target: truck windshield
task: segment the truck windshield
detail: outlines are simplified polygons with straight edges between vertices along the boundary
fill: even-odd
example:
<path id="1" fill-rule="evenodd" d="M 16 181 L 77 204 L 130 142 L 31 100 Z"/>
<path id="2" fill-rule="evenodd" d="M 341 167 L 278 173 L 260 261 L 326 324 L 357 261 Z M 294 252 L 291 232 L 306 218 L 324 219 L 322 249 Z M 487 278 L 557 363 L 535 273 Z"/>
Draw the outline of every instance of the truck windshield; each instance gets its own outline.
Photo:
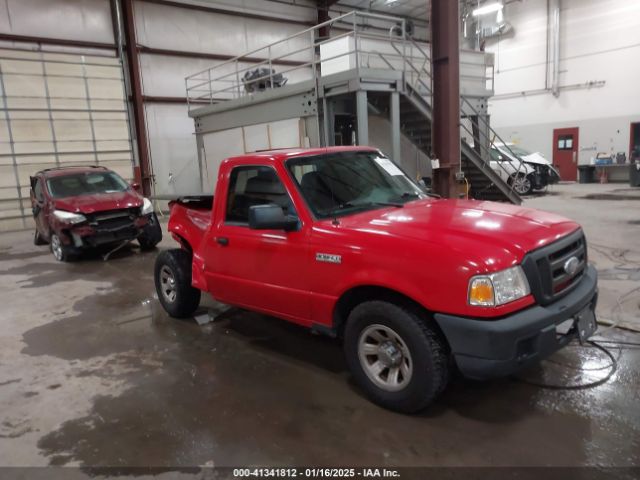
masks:
<path id="1" fill-rule="evenodd" d="M 122 178 L 113 172 L 95 172 L 79 173 L 49 178 L 47 184 L 49 192 L 53 198 L 60 198 L 77 196 L 100 193 L 110 193 L 121 192 L 126 190 L 130 187 Z"/>
<path id="2" fill-rule="evenodd" d="M 286 165 L 297 183 L 302 194 L 317 218 L 328 218 L 386 206 L 401 206 L 408 201 L 425 198 L 426 194 L 399 169 L 392 161 L 376 152 L 367 151 L 342 152 L 310 157 L 295 158 L 287 161 Z"/>

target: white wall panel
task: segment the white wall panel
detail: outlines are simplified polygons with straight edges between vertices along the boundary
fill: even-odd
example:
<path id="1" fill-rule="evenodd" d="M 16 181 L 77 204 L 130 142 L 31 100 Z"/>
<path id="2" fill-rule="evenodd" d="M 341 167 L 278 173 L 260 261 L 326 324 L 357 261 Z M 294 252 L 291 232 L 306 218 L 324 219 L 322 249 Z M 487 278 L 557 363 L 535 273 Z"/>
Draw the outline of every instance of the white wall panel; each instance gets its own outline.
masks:
<path id="1" fill-rule="evenodd" d="M 147 104 L 145 107 L 149 144 L 156 184 L 155 193 L 159 195 L 168 195 L 194 193 L 200 192 L 200 180 L 193 120 L 188 116 L 186 105 L 163 104 Z"/>
<path id="2" fill-rule="evenodd" d="M 580 127 L 580 143 L 579 162 L 588 162 L 595 150 L 609 152 L 628 151 L 630 121 L 640 121 L 640 96 L 637 91 L 637 81 L 640 73 L 640 2 L 624 0 L 563 0 L 561 14 L 560 85 L 583 84 L 590 81 L 605 81 L 603 88 L 561 90 L 558 99 L 549 93 L 518 96 L 514 98 L 495 98 L 490 101 L 491 124 L 502 134 L 532 150 L 538 150 L 550 158 L 553 128 Z M 495 95 L 541 89 L 545 88 L 546 43 L 547 33 L 546 0 L 530 0 L 507 4 L 504 17 L 514 25 L 515 34 L 488 45 L 486 49 L 496 53 Z"/>
<path id="3" fill-rule="evenodd" d="M 170 6 L 141 2 L 136 2 L 136 27 L 139 43 L 157 48 L 208 53 L 224 54 L 234 56 L 242 54 L 299 32 L 305 28 L 301 25 L 282 23 L 275 20 L 271 22 L 258 19 L 183 9 Z M 309 39 L 302 37 L 291 45 L 292 49 L 308 45 Z"/>
<path id="4" fill-rule="evenodd" d="M 109 0 L 6 0 L 0 3 L 0 32 L 19 35 L 44 37 L 104 43 L 114 43 Z"/>

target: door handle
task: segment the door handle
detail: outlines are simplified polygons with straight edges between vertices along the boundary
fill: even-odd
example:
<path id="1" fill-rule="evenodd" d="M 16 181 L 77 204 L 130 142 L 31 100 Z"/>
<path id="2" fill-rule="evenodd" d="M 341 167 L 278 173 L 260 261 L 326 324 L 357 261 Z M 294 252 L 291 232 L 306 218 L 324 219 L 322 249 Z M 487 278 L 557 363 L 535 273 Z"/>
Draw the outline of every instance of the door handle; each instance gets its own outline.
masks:
<path id="1" fill-rule="evenodd" d="M 216 237 L 216 242 L 222 246 L 227 246 L 229 243 L 229 241 L 227 237 Z"/>

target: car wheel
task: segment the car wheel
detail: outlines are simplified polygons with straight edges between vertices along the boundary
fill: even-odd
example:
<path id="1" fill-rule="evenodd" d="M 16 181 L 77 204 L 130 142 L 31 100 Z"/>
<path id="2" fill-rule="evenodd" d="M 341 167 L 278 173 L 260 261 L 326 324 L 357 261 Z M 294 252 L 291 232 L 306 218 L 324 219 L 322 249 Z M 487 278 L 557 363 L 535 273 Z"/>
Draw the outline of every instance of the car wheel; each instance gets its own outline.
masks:
<path id="1" fill-rule="evenodd" d="M 62 241 L 58 234 L 52 232 L 50 240 L 50 248 L 52 253 L 54 257 L 57 261 L 66 262 L 72 260 L 73 256 L 70 248 L 62 243 Z"/>
<path id="2" fill-rule="evenodd" d="M 156 246 L 162 239 L 162 231 L 156 215 L 156 213 L 152 214 L 150 223 L 144 227 L 143 232 L 137 239 L 141 249 L 144 250 L 150 250 L 156 247 Z"/>
<path id="3" fill-rule="evenodd" d="M 510 177 L 510 184 L 513 188 L 514 191 L 520 195 L 529 195 L 533 190 L 533 183 L 528 175 L 520 174 L 515 174 Z"/>
<path id="4" fill-rule="evenodd" d="M 155 285 L 159 301 L 170 316 L 177 318 L 186 318 L 192 316 L 200 304 L 201 291 L 191 286 L 192 270 L 191 255 L 184 250 L 178 249 L 162 251 L 156 259 L 154 273 Z"/>
<path id="5" fill-rule="evenodd" d="M 441 337 L 420 315 L 409 308 L 383 301 L 367 301 L 354 308 L 348 317 L 344 338 L 344 349 L 347 362 L 356 382 L 372 401 L 388 409 L 405 413 L 412 413 L 421 410 L 431 403 L 447 385 L 450 372 L 446 342 Z"/>
<path id="6" fill-rule="evenodd" d="M 34 235 L 34 245 L 39 246 L 47 244 L 47 243 L 42 237 L 39 231 L 36 228 Z"/>

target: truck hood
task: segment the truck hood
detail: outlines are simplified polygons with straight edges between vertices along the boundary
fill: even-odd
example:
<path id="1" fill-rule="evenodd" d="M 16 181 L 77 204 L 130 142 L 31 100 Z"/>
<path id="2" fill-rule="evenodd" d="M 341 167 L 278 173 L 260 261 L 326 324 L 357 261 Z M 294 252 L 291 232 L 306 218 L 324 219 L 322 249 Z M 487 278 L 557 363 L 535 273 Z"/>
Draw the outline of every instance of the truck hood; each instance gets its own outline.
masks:
<path id="1" fill-rule="evenodd" d="M 539 153 L 537 152 L 536 152 L 529 155 L 523 156 L 522 159 L 523 161 L 536 164 L 545 165 L 551 165 L 551 162 Z"/>
<path id="2" fill-rule="evenodd" d="M 143 203 L 143 197 L 134 192 L 127 190 L 128 191 L 109 193 L 91 194 L 55 199 L 54 202 L 55 208 L 76 213 L 89 214 L 100 211 L 114 210 L 135 207 L 141 207 Z"/>
<path id="3" fill-rule="evenodd" d="M 520 258 L 530 251 L 550 243 L 579 228 L 577 223 L 551 213 L 502 203 L 470 200 L 428 199 L 406 203 L 403 208 L 392 207 L 375 210 L 340 218 L 340 226 L 344 228 L 391 237 L 426 241 L 453 248 L 457 238 L 473 241 L 474 245 L 486 244 L 506 250 Z"/>

